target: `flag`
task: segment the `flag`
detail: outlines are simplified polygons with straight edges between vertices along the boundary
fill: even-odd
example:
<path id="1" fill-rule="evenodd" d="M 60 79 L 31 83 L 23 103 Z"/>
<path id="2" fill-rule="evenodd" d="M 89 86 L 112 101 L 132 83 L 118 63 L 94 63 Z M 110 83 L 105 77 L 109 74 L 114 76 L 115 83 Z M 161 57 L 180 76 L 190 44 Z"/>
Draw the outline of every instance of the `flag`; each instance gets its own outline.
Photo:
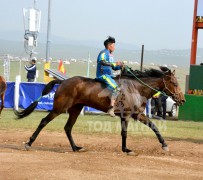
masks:
<path id="1" fill-rule="evenodd" d="M 60 60 L 58 69 L 61 73 L 66 74 L 66 70 L 62 60 Z"/>

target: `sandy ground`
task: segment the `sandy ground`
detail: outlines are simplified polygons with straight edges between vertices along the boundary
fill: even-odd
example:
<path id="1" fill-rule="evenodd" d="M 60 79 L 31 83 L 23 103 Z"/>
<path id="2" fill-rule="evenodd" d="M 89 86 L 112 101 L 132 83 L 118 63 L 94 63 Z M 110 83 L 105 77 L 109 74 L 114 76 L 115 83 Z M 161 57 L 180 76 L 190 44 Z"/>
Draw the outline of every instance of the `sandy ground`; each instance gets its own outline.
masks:
<path id="1" fill-rule="evenodd" d="M 29 138 L 32 133 L 31 131 L 13 131 L 1 130 L 0 135 L 0 179 L 41 179 L 98 179 L 169 179 L 203 179 L 203 142 L 177 141 L 168 139 L 167 142 L 170 148 L 170 152 L 163 152 L 159 143 L 155 138 L 150 138 L 144 137 L 142 138 L 128 137 L 128 146 L 135 151 L 136 156 L 129 156 L 121 152 L 120 143 L 122 137 L 115 135 L 98 135 L 94 134 L 90 135 L 73 134 L 77 145 L 82 146 L 88 151 L 84 152 L 72 152 L 70 146 L 64 133 L 43 131 L 33 145 L 31 151 L 25 151 L 23 143 Z"/>

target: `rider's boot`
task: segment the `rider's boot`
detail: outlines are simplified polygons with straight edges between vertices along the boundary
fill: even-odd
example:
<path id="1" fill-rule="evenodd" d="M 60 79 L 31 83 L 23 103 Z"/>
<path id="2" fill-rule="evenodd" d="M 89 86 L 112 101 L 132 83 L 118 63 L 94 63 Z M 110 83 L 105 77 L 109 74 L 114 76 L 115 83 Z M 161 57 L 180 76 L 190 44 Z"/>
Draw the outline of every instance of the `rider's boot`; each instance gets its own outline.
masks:
<path id="1" fill-rule="evenodd" d="M 120 89 L 118 86 L 114 91 L 111 98 L 111 106 L 107 113 L 112 117 L 115 117 L 116 116 L 114 112 L 114 107 L 115 103 L 120 91 Z"/>

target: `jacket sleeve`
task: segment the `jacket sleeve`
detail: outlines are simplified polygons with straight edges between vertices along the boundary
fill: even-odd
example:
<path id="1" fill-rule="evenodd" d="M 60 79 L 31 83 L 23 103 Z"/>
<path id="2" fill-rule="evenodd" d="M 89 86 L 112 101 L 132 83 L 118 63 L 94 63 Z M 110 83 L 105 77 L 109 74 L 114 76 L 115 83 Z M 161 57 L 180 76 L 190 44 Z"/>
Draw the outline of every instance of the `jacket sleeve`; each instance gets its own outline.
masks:
<path id="1" fill-rule="evenodd" d="M 119 70 L 123 67 L 116 65 L 116 63 L 112 63 L 112 69 L 115 70 Z"/>
<path id="2" fill-rule="evenodd" d="M 35 69 L 35 65 L 29 66 L 29 68 L 26 64 L 25 66 L 25 70 L 30 71 Z"/>
<path id="3" fill-rule="evenodd" d="M 105 52 L 101 53 L 101 55 L 99 56 L 99 60 L 101 64 L 101 65 L 105 66 L 109 66 L 112 67 L 112 63 L 108 62 L 107 60 L 108 58 L 106 53 Z"/>
<path id="4" fill-rule="evenodd" d="M 101 65 L 105 66 L 109 66 L 112 67 L 113 70 L 120 70 L 121 68 L 121 67 L 116 65 L 116 63 L 112 63 L 107 61 L 107 57 L 108 58 L 106 53 L 105 52 L 101 54 L 99 58 Z"/>
<path id="5" fill-rule="evenodd" d="M 102 60 L 101 63 L 101 65 L 106 66 L 111 66 L 112 68 L 112 63 L 108 62 L 104 60 Z"/>

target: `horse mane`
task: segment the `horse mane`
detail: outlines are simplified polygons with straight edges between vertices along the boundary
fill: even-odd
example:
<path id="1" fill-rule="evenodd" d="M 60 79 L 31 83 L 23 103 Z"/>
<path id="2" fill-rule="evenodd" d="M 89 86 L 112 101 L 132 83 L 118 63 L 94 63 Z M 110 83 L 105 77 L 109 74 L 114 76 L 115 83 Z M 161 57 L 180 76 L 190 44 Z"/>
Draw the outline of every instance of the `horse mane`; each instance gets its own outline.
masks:
<path id="1" fill-rule="evenodd" d="M 160 70 L 152 68 L 148 69 L 146 69 L 143 71 L 138 70 L 134 70 L 131 68 L 128 69 L 137 77 L 140 78 L 148 78 L 152 77 L 153 78 L 160 78 L 164 76 L 165 72 L 169 70 L 168 68 L 166 69 L 162 69 Z M 129 71 L 128 72 L 126 68 L 123 72 L 122 70 L 122 76 L 129 77 L 131 78 L 134 77 Z"/>

